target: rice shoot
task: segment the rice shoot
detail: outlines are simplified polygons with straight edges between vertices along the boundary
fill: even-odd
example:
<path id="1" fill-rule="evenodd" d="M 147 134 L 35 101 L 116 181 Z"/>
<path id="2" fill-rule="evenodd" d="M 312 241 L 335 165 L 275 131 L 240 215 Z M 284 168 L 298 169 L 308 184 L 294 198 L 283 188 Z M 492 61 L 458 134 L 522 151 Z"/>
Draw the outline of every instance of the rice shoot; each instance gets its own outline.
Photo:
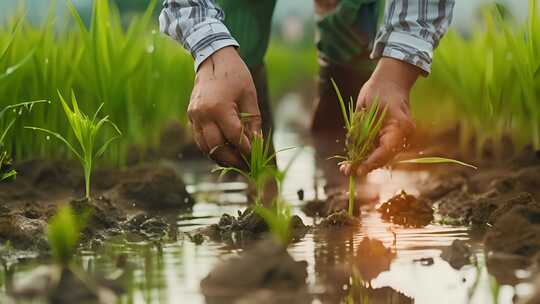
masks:
<path id="1" fill-rule="evenodd" d="M 76 138 L 76 142 L 72 143 L 59 133 L 43 128 L 30 126 L 26 128 L 42 132 L 51 135 L 61 141 L 77 158 L 80 162 L 83 168 L 85 181 L 85 195 L 86 199 L 90 199 L 90 179 L 93 166 L 95 159 L 100 158 L 114 139 L 118 139 L 121 133 L 117 126 L 106 116 L 100 119 L 97 117 L 103 104 L 97 109 L 92 118 L 89 117 L 80 110 L 74 92 L 72 92 L 71 100 L 72 108 L 67 104 L 62 95 L 58 92 L 59 98 L 70 126 Z M 109 138 L 97 149 L 96 148 L 98 133 L 105 124 L 110 125 L 117 135 Z M 78 143 L 79 149 L 75 148 Z"/>
<path id="2" fill-rule="evenodd" d="M 336 156 L 335 158 L 341 159 L 345 162 L 350 164 L 353 173 L 357 168 L 367 157 L 372 150 L 386 113 L 386 108 L 382 110 L 379 103 L 376 99 L 365 109 L 361 111 L 355 111 L 352 99 L 346 104 L 343 98 L 336 83 L 332 80 L 333 85 L 337 95 L 345 124 L 346 134 L 346 142 L 345 144 L 346 156 Z M 353 216 L 354 206 L 356 198 L 356 178 L 355 174 L 350 174 L 348 185 L 349 197 L 348 212 L 349 216 Z"/>

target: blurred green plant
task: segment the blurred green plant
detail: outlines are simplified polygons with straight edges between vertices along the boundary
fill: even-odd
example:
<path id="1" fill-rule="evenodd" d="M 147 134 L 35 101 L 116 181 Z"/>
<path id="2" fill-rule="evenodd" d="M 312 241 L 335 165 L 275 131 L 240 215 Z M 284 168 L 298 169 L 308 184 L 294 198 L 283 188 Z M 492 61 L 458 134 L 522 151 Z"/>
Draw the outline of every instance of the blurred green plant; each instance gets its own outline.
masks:
<path id="1" fill-rule="evenodd" d="M 91 119 L 80 110 L 74 92 L 72 92 L 71 99 L 72 108 L 67 104 L 62 95 L 58 93 L 61 104 L 77 143 L 80 149 L 75 148 L 76 144 L 71 142 L 64 136 L 59 133 L 44 128 L 31 126 L 25 128 L 43 132 L 56 138 L 66 145 L 69 149 L 77 158 L 80 162 L 83 168 L 85 181 L 85 193 L 86 199 L 90 199 L 90 178 L 95 160 L 103 155 L 113 140 L 119 138 L 121 132 L 114 122 L 109 120 L 109 116 L 98 119 L 98 114 L 104 105 L 102 103 L 98 108 Z M 116 134 L 106 139 L 98 149 L 97 142 L 99 132 L 106 123 L 110 125 Z"/>
<path id="2" fill-rule="evenodd" d="M 315 79 L 318 72 L 317 54 L 315 48 L 311 46 L 300 46 L 294 47 L 288 46 L 283 42 L 271 41 L 265 60 L 268 77 L 269 96 L 275 105 L 286 93 L 297 90 L 301 90 L 305 88 L 313 89 Z"/>
<path id="3" fill-rule="evenodd" d="M 413 92 L 413 114 L 421 126 L 431 131 L 438 127 L 440 132 L 454 125 L 458 125 L 460 134 L 460 149 L 465 154 L 474 153 L 480 159 L 488 146 L 495 157 L 501 157 L 503 150 L 509 147 L 503 140 L 511 139 L 516 151 L 528 144 L 532 144 L 535 149 L 540 149 L 540 105 L 537 99 L 540 93 L 540 21 L 538 17 L 536 0 L 529 0 L 529 15 L 525 26 L 517 25 L 514 19 L 503 16 L 503 12 L 497 5 L 487 7 L 483 13 L 483 19 L 480 26 L 468 37 L 464 37 L 452 30 L 448 32 L 435 53 L 430 77 L 420 81 Z"/>
<path id="4" fill-rule="evenodd" d="M 5 115 L 10 111 L 17 113 L 14 115 L 22 115 L 23 111 L 30 112 L 35 104 L 40 103 L 44 103 L 48 101 L 34 101 L 32 102 L 25 102 L 7 106 L 0 111 L 0 126 L 2 126 L 2 129 L 0 129 L 0 182 L 5 180 L 16 176 L 16 171 L 10 168 L 11 163 L 11 159 L 8 151 L 4 150 L 4 143 L 8 133 L 11 128 L 14 124 L 17 118 L 5 121 Z"/>
<path id="5" fill-rule="evenodd" d="M 108 150 L 102 159 L 109 164 L 126 164 L 128 151 L 144 154 L 148 148 L 158 148 L 160 134 L 165 122 L 176 121 L 186 125 L 186 112 L 194 76 L 192 58 L 175 42 L 156 31 L 152 12 L 156 6 L 156 0 L 152 0 L 143 14 L 134 16 L 126 26 L 122 26 L 120 14 L 117 8 L 108 1 L 93 1 L 92 18 L 87 27 L 70 1 L 66 1 L 71 17 L 65 26 L 59 25 L 55 15 L 57 11 L 52 6 L 44 23 L 36 26 L 20 13 L 0 28 L 0 46 L 10 42 L 10 46 L 0 62 L 0 71 L 9 72 L 9 76 L 0 82 L 0 108 L 22 100 L 55 99 L 59 90 L 64 96 L 76 90 L 81 107 L 93 112 L 104 102 L 104 109 L 124 132 L 125 140 Z M 47 141 L 41 141 L 31 132 L 23 132 L 21 123 L 16 122 L 5 140 L 6 148 L 17 161 L 39 157 L 52 158 L 71 157 L 69 149 Z M 66 135 L 69 127 L 59 119 L 64 113 L 59 102 L 44 109 L 36 109 L 28 118 L 28 122 Z M 97 139 L 102 140 L 113 135 L 115 130 L 105 130 Z M 73 139 L 72 134 L 65 139 Z"/>
<path id="6" fill-rule="evenodd" d="M 292 215 L 291 206 L 287 203 L 278 195 L 274 200 L 272 207 L 265 207 L 261 205 L 257 205 L 253 206 L 253 210 L 260 216 L 261 216 L 268 226 L 271 234 L 275 237 L 274 238 L 282 244 L 286 245 L 290 242 L 292 238 L 291 229 L 291 221 Z"/>
<path id="7" fill-rule="evenodd" d="M 87 215 L 76 216 L 71 207 L 65 205 L 58 208 L 57 212 L 51 219 L 48 224 L 47 231 L 47 237 L 49 245 L 52 251 L 55 262 L 63 266 L 68 267 L 74 255 L 83 229 L 86 223 Z"/>

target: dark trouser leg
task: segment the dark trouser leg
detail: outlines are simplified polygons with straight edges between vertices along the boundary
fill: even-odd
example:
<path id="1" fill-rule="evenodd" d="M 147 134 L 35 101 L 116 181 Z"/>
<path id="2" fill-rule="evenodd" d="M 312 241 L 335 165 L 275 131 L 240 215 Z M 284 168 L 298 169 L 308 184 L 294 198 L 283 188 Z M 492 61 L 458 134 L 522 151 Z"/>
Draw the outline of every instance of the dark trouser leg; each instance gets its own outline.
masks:
<path id="1" fill-rule="evenodd" d="M 369 73 L 361 72 L 346 67 L 328 63 L 320 60 L 321 63 L 318 82 L 318 98 L 311 129 L 319 167 L 323 170 L 327 184 L 328 189 L 346 185 L 348 180 L 339 172 L 337 164 L 338 160 L 327 160 L 331 157 L 337 155 L 344 155 L 345 132 L 343 116 L 339 104 L 338 98 L 331 81 L 333 79 L 336 83 L 344 99 L 347 101 L 351 98 L 355 102 L 361 87 L 369 77 Z"/>
<path id="2" fill-rule="evenodd" d="M 262 123 L 262 130 L 265 138 L 268 138 L 273 126 L 273 118 L 269 96 L 268 91 L 268 85 L 266 68 L 264 64 L 262 64 L 255 68 L 251 68 L 250 71 L 253 78 L 257 94 L 259 109 L 261 113 Z"/>
<path id="3" fill-rule="evenodd" d="M 319 53 L 320 73 L 319 71 L 318 91 L 319 95 L 311 129 L 319 163 L 318 164 L 323 170 L 327 184 L 327 191 L 347 184 L 345 177 L 339 173 L 336 160 L 326 160 L 330 157 L 337 155 L 344 155 L 345 132 L 344 123 L 336 92 L 330 80 L 334 79 L 346 103 L 351 99 L 356 102 L 359 90 L 368 79 L 374 64 L 368 59 L 369 51 L 369 43 L 372 39 L 376 28 L 378 7 L 377 2 L 349 0 L 315 0 L 317 18 L 318 39 L 316 43 Z"/>

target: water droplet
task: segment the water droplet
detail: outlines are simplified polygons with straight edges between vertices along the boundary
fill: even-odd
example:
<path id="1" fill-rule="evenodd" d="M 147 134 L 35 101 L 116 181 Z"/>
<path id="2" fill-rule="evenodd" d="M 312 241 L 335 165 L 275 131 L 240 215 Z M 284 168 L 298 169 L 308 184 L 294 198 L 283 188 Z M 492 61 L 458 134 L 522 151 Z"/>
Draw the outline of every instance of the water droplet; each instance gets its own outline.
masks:
<path id="1" fill-rule="evenodd" d="M 154 48 L 155 49 L 153 44 L 149 44 L 151 45 L 148 45 L 146 49 L 147 53 L 151 54 L 152 53 L 154 52 Z"/>
<path id="2" fill-rule="evenodd" d="M 46 137 L 46 140 L 50 140 L 50 136 L 48 134 Z"/>
<path id="3" fill-rule="evenodd" d="M 49 64 L 49 60 L 47 57 L 44 62 L 46 65 Z"/>
<path id="4" fill-rule="evenodd" d="M 8 67 L 6 70 L 6 74 L 8 74 L 8 75 L 12 73 L 14 73 L 12 72 L 16 69 L 13 67 Z"/>

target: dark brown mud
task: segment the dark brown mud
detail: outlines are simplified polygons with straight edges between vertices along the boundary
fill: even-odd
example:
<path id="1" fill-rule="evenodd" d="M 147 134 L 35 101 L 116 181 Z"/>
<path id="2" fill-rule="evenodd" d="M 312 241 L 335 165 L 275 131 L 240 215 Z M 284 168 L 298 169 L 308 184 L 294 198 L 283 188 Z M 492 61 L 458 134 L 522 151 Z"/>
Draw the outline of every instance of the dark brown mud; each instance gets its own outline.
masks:
<path id="1" fill-rule="evenodd" d="M 341 211 L 333 213 L 322 219 L 318 226 L 324 228 L 336 228 L 348 226 L 361 226 L 361 221 L 356 217 L 350 216 L 346 210 L 341 210 Z"/>
<path id="2" fill-rule="evenodd" d="M 405 193 L 405 191 L 401 191 L 401 193 L 393 197 L 381 205 L 377 210 L 380 212 L 383 219 L 406 227 L 423 227 L 431 223 L 434 218 L 434 211 L 425 199 L 419 199 L 412 195 Z"/>
<path id="3" fill-rule="evenodd" d="M 201 289 L 208 303 L 256 303 L 252 301 L 266 303 L 310 303 L 310 297 L 307 292 L 307 261 L 295 261 L 287 252 L 286 247 L 279 244 L 272 240 L 268 239 L 259 241 L 252 247 L 243 252 L 239 257 L 232 258 L 217 265 L 201 282 Z"/>
<path id="4" fill-rule="evenodd" d="M 474 258 L 474 254 L 472 249 L 470 245 L 463 241 L 459 240 L 454 240 L 451 245 L 443 249 L 441 253 L 441 258 L 449 263 L 452 268 L 459 270 L 464 266 L 472 263 Z"/>
<path id="5" fill-rule="evenodd" d="M 17 164 L 18 177 L 14 180 L 0 184 L 0 244 L 8 241 L 15 249 L 45 251 L 47 247 L 44 233 L 49 219 L 55 213 L 57 206 L 68 203 L 77 213 L 89 212 L 90 216 L 88 223 L 83 233 L 83 243 L 97 244 L 109 235 L 114 235 L 124 231 L 136 232 L 144 236 L 161 237 L 167 233 L 167 224 L 160 215 L 189 210 L 196 203 L 186 190 L 185 185 L 182 180 L 172 169 L 160 164 L 144 164 L 124 170 L 97 170 L 92 177 L 92 200 L 81 199 L 84 182 L 77 164 L 60 161 L 43 161 L 35 160 Z"/>
<path id="6" fill-rule="evenodd" d="M 191 240 L 196 243 L 202 243 L 205 239 L 209 239 L 213 241 L 240 244 L 263 238 L 270 233 L 269 227 L 262 217 L 255 212 L 251 208 L 247 208 L 243 211 L 238 211 L 238 215 L 234 216 L 227 214 L 223 214 L 217 224 L 213 224 L 209 226 L 198 229 L 188 234 Z M 293 242 L 299 240 L 308 232 L 310 228 L 304 224 L 300 217 L 294 215 L 291 219 L 290 227 Z"/>
<path id="7" fill-rule="evenodd" d="M 10 296 L 17 300 L 45 300 L 49 303 L 67 304 L 76 303 L 94 303 L 105 304 L 114 303 L 118 300 L 117 296 L 125 291 L 117 280 L 111 280 L 101 277 L 95 277 L 88 274 L 79 269 L 72 268 L 68 268 L 56 266 L 40 266 L 24 277 L 9 283 L 8 290 Z"/>

